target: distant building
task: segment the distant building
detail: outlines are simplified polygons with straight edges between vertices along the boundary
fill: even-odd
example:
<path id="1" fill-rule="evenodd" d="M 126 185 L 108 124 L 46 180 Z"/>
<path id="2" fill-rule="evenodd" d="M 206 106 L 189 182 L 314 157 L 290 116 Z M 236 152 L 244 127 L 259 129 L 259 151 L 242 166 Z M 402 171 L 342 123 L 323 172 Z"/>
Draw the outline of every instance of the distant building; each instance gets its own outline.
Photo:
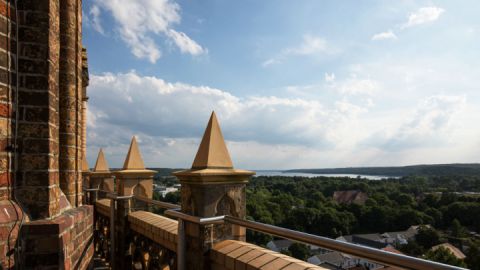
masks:
<path id="1" fill-rule="evenodd" d="M 368 195 L 365 193 L 361 191 L 357 190 L 347 190 L 345 191 L 335 191 L 333 195 L 333 200 L 340 204 L 349 204 L 353 203 L 360 204 L 364 204 L 367 199 L 368 199 Z"/>
<path id="2" fill-rule="evenodd" d="M 347 270 L 362 269 L 376 270 L 377 269 L 399 269 L 386 266 L 361 258 L 360 258 L 335 251 L 331 251 L 331 252 L 323 254 L 316 255 L 309 258 L 307 262 L 329 269 L 343 269 Z M 390 252 L 400 254 L 404 254 L 390 246 L 381 249 Z"/>
<path id="3" fill-rule="evenodd" d="M 457 259 L 461 259 L 462 260 L 466 258 L 466 256 L 461 250 L 449 243 L 444 243 L 432 247 L 431 250 L 434 251 L 441 247 L 442 247 L 450 251 Z"/>
<path id="4" fill-rule="evenodd" d="M 371 262 L 365 259 L 356 257 L 339 252 L 333 251 L 325 254 L 316 255 L 308 258 L 308 262 L 317 265 L 327 268 L 328 265 L 330 269 L 367 269 L 374 270 L 384 268 L 384 266 L 375 262 Z"/>
<path id="5" fill-rule="evenodd" d="M 403 245 L 407 244 L 411 240 L 413 239 L 418 232 L 420 226 L 412 226 L 407 229 L 408 230 L 396 232 L 375 233 L 371 234 L 358 234 L 341 236 L 335 239 L 337 240 L 367 246 L 375 248 L 382 249 L 390 245 L 392 246 Z"/>
<path id="6" fill-rule="evenodd" d="M 288 250 L 288 249 L 294 242 L 290 240 L 282 239 L 278 240 L 273 240 L 267 243 L 266 247 L 271 250 L 274 251 L 279 252 Z"/>
<path id="7" fill-rule="evenodd" d="M 168 193 L 175 192 L 179 190 L 179 188 L 175 187 L 168 187 L 161 185 L 154 184 L 153 187 L 154 191 L 158 193 L 163 197 L 165 197 Z"/>

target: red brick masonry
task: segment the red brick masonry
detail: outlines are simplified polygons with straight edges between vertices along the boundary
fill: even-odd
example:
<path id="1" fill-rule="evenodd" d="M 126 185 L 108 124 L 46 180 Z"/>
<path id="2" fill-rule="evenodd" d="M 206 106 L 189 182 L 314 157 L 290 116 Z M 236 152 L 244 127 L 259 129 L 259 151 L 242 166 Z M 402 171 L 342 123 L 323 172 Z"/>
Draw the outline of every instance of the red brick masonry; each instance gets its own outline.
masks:
<path id="1" fill-rule="evenodd" d="M 94 229 L 93 218 L 93 206 L 82 206 L 77 208 L 66 211 L 58 217 L 52 220 L 43 220 L 30 222 L 22 227 L 21 236 L 25 244 L 25 252 L 22 257 L 25 258 L 22 262 L 27 269 L 33 268 L 38 269 L 87 269 L 92 259 L 94 251 L 93 234 Z"/>

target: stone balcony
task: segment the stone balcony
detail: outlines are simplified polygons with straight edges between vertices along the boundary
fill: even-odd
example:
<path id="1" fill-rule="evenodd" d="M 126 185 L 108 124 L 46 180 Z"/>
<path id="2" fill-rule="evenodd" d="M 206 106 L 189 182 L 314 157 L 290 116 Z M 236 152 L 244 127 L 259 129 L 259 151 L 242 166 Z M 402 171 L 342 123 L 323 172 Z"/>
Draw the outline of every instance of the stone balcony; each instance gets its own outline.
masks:
<path id="1" fill-rule="evenodd" d="M 103 269 L 200 269 L 229 270 L 280 269 L 287 270 L 326 269 L 246 242 L 246 229 L 249 229 L 348 253 L 387 265 L 416 269 L 452 269 L 452 267 L 419 259 L 354 245 L 251 221 L 245 220 L 245 186 L 253 172 L 234 169 L 214 112 L 207 127 L 191 169 L 174 173 L 181 183 L 181 206 L 152 200 L 153 176 L 155 172 L 145 168 L 136 140 L 133 138 L 122 170 L 111 173 L 102 150 L 100 151 L 94 170 L 89 172 L 87 164 L 84 167 L 85 203 L 94 205 L 96 265 L 102 265 Z"/>

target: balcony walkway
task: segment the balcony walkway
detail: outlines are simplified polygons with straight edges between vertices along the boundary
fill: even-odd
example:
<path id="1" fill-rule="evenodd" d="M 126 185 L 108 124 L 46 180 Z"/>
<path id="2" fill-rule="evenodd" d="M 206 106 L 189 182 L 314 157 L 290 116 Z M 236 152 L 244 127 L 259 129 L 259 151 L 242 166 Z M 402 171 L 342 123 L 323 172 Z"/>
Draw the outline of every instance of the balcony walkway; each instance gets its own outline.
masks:
<path id="1" fill-rule="evenodd" d="M 172 251 L 176 252 L 177 243 L 178 239 L 178 221 L 171 219 L 152 213 L 144 211 L 137 211 L 129 214 L 128 216 L 128 220 L 130 224 L 130 229 L 148 238 L 166 248 Z"/>

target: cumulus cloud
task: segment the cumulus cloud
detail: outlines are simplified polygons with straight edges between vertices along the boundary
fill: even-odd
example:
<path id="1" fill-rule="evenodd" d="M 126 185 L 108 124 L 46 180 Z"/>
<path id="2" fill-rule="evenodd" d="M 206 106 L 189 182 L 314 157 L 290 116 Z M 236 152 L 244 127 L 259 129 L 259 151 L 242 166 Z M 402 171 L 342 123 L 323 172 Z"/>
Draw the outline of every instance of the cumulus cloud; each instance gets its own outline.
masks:
<path id="1" fill-rule="evenodd" d="M 190 160 L 212 110 L 217 112 L 226 138 L 233 143 L 250 145 L 254 142 L 273 149 L 282 145 L 289 149 L 313 147 L 326 150 L 331 149 L 346 141 L 356 141 L 357 134 L 352 134 L 346 127 L 351 126 L 365 109 L 346 100 L 341 100 L 331 104 L 323 104 L 316 100 L 295 98 L 283 98 L 272 96 L 254 96 L 241 98 L 222 90 L 204 86 L 197 86 L 181 83 L 170 83 L 155 77 L 140 76 L 134 72 L 129 73 L 92 75 L 89 90 L 90 101 L 89 106 L 89 143 L 91 148 L 105 147 L 114 152 L 117 146 L 127 145 L 132 134 L 137 134 L 146 142 L 150 141 L 162 155 L 174 148 L 181 148 L 186 153 L 184 158 Z"/>
<path id="2" fill-rule="evenodd" d="M 95 31 L 99 32 L 100 34 L 105 35 L 105 32 L 102 25 L 100 16 L 101 14 L 100 8 L 96 5 L 93 5 L 90 10 L 88 14 L 89 14 L 88 21 L 91 25 Z"/>
<path id="3" fill-rule="evenodd" d="M 393 40 L 398 39 L 395 33 L 391 30 L 388 31 L 379 33 L 373 35 L 371 39 L 374 41 L 382 40 L 386 40 L 390 39 Z"/>
<path id="4" fill-rule="evenodd" d="M 272 58 L 265 60 L 262 64 L 263 67 L 267 67 L 271 65 L 278 64 L 282 62 L 287 58 L 291 56 L 302 56 L 320 54 L 325 53 L 329 53 L 334 52 L 328 45 L 326 40 L 320 37 L 311 35 L 304 35 L 301 43 L 297 46 L 283 49 L 278 55 Z"/>
<path id="5" fill-rule="evenodd" d="M 395 130 L 389 134 L 385 133 L 379 136 L 374 136 L 375 143 L 380 147 L 385 150 L 399 151 L 411 148 L 425 147 L 443 145 L 448 143 L 450 135 L 454 132 L 455 117 L 465 109 L 466 105 L 466 96 L 455 96 L 435 95 L 426 98 L 420 102 L 414 112 Z M 384 143 L 378 144 L 381 137 Z"/>
<path id="6" fill-rule="evenodd" d="M 445 11 L 444 9 L 439 7 L 434 6 L 431 6 L 427 7 L 423 7 L 414 12 L 409 14 L 408 19 L 406 23 L 402 25 L 402 28 L 406 28 L 436 21 Z"/>
<path id="7" fill-rule="evenodd" d="M 92 8 L 93 12 L 92 17 L 98 19 L 92 19 L 94 27 L 98 32 L 103 32 L 103 28 L 99 28 L 100 24 L 100 9 L 107 11 L 111 14 L 116 24 L 116 29 L 122 39 L 130 48 L 135 57 L 148 59 L 151 63 L 155 63 L 161 56 L 161 50 L 155 39 L 158 35 L 162 35 L 173 42 L 180 50 L 183 53 L 188 53 L 194 55 L 204 54 L 207 51 L 184 33 L 172 29 L 172 25 L 180 23 L 181 19 L 180 13 L 180 6 L 175 2 L 171 0 L 139 0 L 135 1 L 127 0 L 94 0 L 95 4 Z"/>
<path id="8" fill-rule="evenodd" d="M 473 143 L 478 142 L 478 129 L 466 131 L 460 125 L 478 122 L 477 111 L 463 112 L 468 103 L 465 95 L 431 95 L 423 99 L 412 109 L 401 106 L 392 111 L 388 110 L 395 105 L 395 100 L 384 104 L 388 109 L 373 111 L 371 104 L 382 90 L 384 85 L 372 79 L 364 79 L 351 76 L 346 79 L 336 78 L 334 82 L 308 87 L 309 91 L 330 90 L 328 100 L 323 101 L 312 96 L 301 98 L 287 98 L 275 96 L 255 96 L 239 97 L 224 90 L 206 86 L 197 86 L 178 82 L 174 83 L 150 76 L 142 76 L 133 71 L 126 73 L 92 75 L 89 90 L 88 132 L 89 162 L 93 163 L 100 147 L 104 149 L 111 166 L 121 166 L 132 135 L 137 135 L 146 165 L 158 167 L 190 167 L 211 111 L 216 110 L 235 166 L 250 169 L 376 165 L 411 164 L 418 162 L 448 162 L 469 160 L 464 156 L 471 151 Z"/>
<path id="9" fill-rule="evenodd" d="M 379 82 L 371 79 L 359 79 L 354 73 L 351 77 L 341 82 L 334 84 L 333 86 L 335 90 L 342 94 L 351 96 L 360 95 L 372 96 L 374 93 L 380 89 Z"/>
<path id="10" fill-rule="evenodd" d="M 333 73 L 330 74 L 326 73 L 325 74 L 324 79 L 325 77 L 325 82 L 330 83 L 335 81 L 335 74 Z"/>
<path id="11" fill-rule="evenodd" d="M 173 41 L 176 45 L 180 49 L 182 53 L 188 53 L 192 55 L 198 55 L 202 54 L 206 52 L 207 51 L 190 38 L 184 33 L 182 32 L 178 32 L 172 29 L 170 29 L 167 34 Z"/>

